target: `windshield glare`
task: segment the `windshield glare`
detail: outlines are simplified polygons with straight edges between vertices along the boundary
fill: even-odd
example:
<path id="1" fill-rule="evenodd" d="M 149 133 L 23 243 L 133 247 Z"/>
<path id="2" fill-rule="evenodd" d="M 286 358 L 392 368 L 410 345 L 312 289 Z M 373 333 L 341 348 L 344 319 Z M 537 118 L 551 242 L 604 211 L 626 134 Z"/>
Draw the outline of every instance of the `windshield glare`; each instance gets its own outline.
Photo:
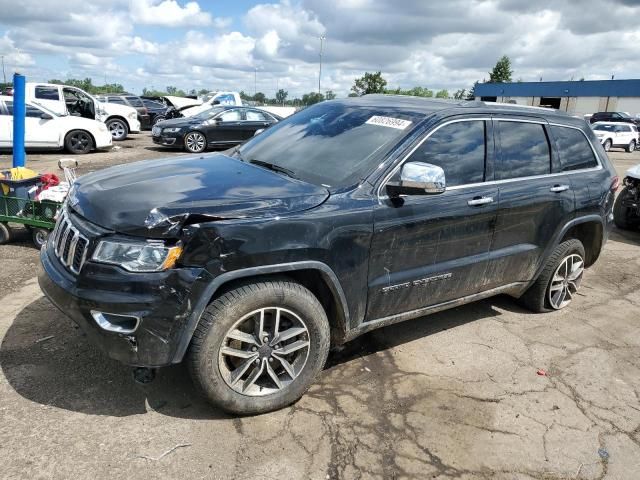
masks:
<path id="1" fill-rule="evenodd" d="M 325 187 L 343 187 L 355 184 L 376 167 L 384 156 L 424 118 L 424 114 L 391 107 L 381 108 L 343 104 L 339 102 L 324 102 L 310 107 L 278 123 L 252 139 L 239 149 L 239 153 L 244 161 L 257 160 L 285 168 L 293 172 L 297 178 Z M 396 129 L 388 124 L 395 124 Z"/>

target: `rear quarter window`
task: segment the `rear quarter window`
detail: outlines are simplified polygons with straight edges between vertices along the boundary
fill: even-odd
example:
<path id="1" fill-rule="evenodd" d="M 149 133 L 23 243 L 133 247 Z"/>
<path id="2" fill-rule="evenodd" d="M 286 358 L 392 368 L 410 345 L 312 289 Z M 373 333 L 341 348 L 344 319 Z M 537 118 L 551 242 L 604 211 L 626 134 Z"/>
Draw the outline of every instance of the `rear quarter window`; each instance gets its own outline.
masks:
<path id="1" fill-rule="evenodd" d="M 513 121 L 498 121 L 498 127 L 501 150 L 500 151 L 501 166 L 496 171 L 496 179 L 500 180 L 549 174 L 551 170 L 551 159 L 548 139 L 543 124 Z"/>
<path id="2" fill-rule="evenodd" d="M 57 101 L 60 100 L 59 92 L 57 87 L 43 86 L 35 86 L 35 98 L 45 100 L 53 100 Z"/>
<path id="3" fill-rule="evenodd" d="M 563 171 L 570 171 L 596 167 L 598 163 L 590 143 L 585 136 L 580 130 L 572 128 L 559 126 L 550 126 L 551 132 L 556 141 L 559 153 Z"/>

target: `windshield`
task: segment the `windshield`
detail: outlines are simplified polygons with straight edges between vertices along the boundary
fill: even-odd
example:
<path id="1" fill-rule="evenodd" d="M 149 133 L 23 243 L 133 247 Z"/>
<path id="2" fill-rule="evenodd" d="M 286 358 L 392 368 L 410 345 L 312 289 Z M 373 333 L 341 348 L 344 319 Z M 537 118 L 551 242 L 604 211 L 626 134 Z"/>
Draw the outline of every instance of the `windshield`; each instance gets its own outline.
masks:
<path id="1" fill-rule="evenodd" d="M 206 120 L 211 118 L 220 113 L 224 110 L 224 108 L 217 106 L 208 109 L 204 111 L 192 116 L 192 118 L 202 120 Z M 193 107 L 188 107 L 191 108 Z"/>
<path id="2" fill-rule="evenodd" d="M 602 125 L 597 125 L 593 128 L 594 130 L 607 131 L 615 131 L 616 126 L 607 124 L 600 124 Z"/>
<path id="3" fill-rule="evenodd" d="M 324 187 L 344 187 L 356 183 L 376 167 L 383 157 L 424 118 L 424 114 L 410 111 L 405 108 L 360 106 L 334 102 L 326 102 L 309 107 L 271 127 L 242 146 L 238 151 L 243 160 L 267 163 L 289 170 L 298 178 Z"/>

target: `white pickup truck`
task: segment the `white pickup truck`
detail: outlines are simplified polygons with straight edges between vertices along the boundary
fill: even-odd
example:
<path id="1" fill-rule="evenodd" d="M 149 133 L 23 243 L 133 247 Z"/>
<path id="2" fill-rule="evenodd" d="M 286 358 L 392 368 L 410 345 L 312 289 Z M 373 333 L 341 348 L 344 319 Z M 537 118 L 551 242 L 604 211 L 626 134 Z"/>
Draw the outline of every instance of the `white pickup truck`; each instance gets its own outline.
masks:
<path id="1" fill-rule="evenodd" d="M 119 141 L 125 139 L 129 133 L 140 133 L 140 124 L 137 118 L 137 112 L 133 107 L 117 104 L 100 102 L 91 95 L 79 88 L 65 85 L 27 82 L 26 87 L 26 100 L 41 105 L 60 115 L 70 115 L 93 119 L 104 122 L 112 136 L 113 140 Z"/>
<path id="2" fill-rule="evenodd" d="M 182 107 L 179 112 L 186 117 L 196 115 L 216 105 L 235 105 L 240 106 L 244 105 L 242 100 L 238 92 L 228 91 L 221 91 L 219 92 L 211 92 L 203 96 L 199 101 L 193 100 L 193 102 L 201 102 L 197 105 L 193 105 L 186 108 Z M 264 110 L 284 118 L 294 113 L 296 109 L 292 107 L 266 106 L 255 107 Z"/>

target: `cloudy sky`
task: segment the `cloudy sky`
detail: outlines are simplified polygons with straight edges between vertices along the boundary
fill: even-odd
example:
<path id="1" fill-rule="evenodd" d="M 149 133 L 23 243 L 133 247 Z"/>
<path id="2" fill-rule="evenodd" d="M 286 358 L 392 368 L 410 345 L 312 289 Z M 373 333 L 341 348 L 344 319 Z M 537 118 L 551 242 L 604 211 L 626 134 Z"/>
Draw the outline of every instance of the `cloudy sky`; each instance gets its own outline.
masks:
<path id="1" fill-rule="evenodd" d="M 347 94 L 354 79 L 367 71 L 381 70 L 391 87 L 412 87 L 418 85 L 436 89 L 469 88 L 474 80 L 488 78 L 488 72 L 503 53 L 511 56 L 515 72 L 514 78 L 525 81 L 578 79 L 629 78 L 640 78 L 640 0 L 281 0 L 273 3 L 245 0 L 19 0 L 0 0 L 0 56 L 4 54 L 7 76 L 17 69 L 33 80 L 93 77 L 95 83 L 116 82 L 137 93 L 145 87 L 163 88 L 169 84 L 185 89 L 197 88 L 243 90 L 253 94 L 255 72 L 258 89 L 273 97 L 277 87 L 286 88 L 293 97 L 317 89 L 320 35 L 326 35 L 323 63 L 322 90 L 331 89 L 342 96 Z"/>

